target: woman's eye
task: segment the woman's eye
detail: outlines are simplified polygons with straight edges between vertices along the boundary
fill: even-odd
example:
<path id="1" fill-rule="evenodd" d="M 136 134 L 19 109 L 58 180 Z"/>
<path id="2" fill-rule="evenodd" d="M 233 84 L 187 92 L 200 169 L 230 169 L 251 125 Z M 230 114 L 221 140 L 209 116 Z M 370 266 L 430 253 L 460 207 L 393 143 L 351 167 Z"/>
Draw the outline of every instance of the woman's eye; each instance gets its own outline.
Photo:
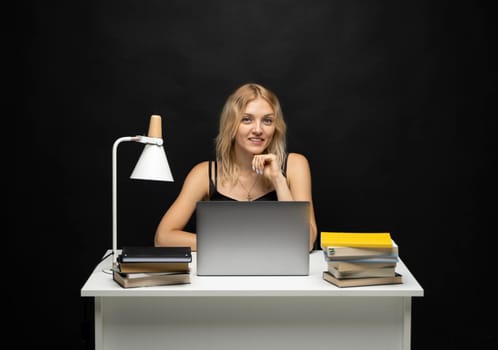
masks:
<path id="1" fill-rule="evenodd" d="M 247 124 L 248 124 L 252 121 L 251 118 L 247 117 L 242 117 L 242 123 Z"/>
<path id="2" fill-rule="evenodd" d="M 263 123 L 266 125 L 270 125 L 274 122 L 273 121 L 271 118 L 267 118 L 263 120 Z"/>

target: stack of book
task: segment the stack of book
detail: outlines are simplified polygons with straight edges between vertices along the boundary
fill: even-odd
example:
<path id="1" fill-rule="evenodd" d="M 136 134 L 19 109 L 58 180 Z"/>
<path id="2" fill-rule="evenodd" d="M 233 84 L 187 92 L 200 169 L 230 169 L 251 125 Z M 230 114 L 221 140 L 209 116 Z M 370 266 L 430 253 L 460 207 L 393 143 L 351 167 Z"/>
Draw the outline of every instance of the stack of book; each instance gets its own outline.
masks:
<path id="1" fill-rule="evenodd" d="M 399 255 L 398 245 L 391 239 L 390 233 L 365 233 L 343 232 L 321 232 L 321 245 L 328 267 L 327 271 L 323 271 L 323 279 L 339 287 L 348 287 L 389 284 L 397 284 L 402 283 L 402 276 L 395 271 Z"/>
<path id="2" fill-rule="evenodd" d="M 113 280 L 124 288 L 140 287 L 179 284 L 186 284 L 190 283 L 190 263 L 192 260 L 191 247 L 151 247 L 124 247 L 117 259 L 117 264 L 113 268 Z"/>

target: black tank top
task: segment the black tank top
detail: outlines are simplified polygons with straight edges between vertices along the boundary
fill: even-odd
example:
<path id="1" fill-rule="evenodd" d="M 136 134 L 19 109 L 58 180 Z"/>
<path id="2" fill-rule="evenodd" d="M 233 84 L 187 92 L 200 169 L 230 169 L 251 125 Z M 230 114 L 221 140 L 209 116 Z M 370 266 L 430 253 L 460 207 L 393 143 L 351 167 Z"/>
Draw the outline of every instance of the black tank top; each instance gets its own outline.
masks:
<path id="1" fill-rule="evenodd" d="M 231 198 L 222 194 L 218 192 L 217 187 L 217 177 L 218 173 L 217 168 L 217 163 L 218 162 L 214 161 L 215 174 L 213 183 L 212 170 L 212 165 L 213 161 L 209 160 L 209 181 L 210 185 L 209 194 L 209 200 L 214 201 L 236 201 L 236 199 Z M 255 199 L 255 201 L 277 201 L 278 199 L 277 194 L 275 189 Z M 286 177 L 287 163 L 288 154 L 283 161 L 282 168 L 282 172 L 285 178 Z"/>

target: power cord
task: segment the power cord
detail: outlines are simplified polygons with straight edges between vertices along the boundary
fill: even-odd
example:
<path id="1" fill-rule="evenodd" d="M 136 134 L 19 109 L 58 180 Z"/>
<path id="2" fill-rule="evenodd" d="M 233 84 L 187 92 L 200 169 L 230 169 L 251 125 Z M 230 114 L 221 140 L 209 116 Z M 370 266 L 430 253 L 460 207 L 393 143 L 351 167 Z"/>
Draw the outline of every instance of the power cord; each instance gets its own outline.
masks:
<path id="1" fill-rule="evenodd" d="M 102 272 L 104 272 L 104 273 L 112 275 L 113 271 L 113 267 L 109 268 L 102 268 Z M 114 253 L 112 250 L 110 253 L 104 256 L 101 260 L 102 261 L 106 260 L 109 256 L 113 255 Z"/>

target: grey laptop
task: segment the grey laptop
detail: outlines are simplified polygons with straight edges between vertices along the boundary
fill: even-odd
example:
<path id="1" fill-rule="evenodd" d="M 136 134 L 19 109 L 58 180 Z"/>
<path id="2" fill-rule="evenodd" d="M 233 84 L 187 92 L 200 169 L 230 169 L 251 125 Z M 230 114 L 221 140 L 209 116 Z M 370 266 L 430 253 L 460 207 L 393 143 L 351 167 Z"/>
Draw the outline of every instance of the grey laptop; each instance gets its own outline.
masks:
<path id="1" fill-rule="evenodd" d="M 251 201 L 247 202 L 237 201 L 203 201 L 197 203 L 196 213 L 197 245 L 197 275 L 309 275 L 309 202 L 293 201 Z"/>

